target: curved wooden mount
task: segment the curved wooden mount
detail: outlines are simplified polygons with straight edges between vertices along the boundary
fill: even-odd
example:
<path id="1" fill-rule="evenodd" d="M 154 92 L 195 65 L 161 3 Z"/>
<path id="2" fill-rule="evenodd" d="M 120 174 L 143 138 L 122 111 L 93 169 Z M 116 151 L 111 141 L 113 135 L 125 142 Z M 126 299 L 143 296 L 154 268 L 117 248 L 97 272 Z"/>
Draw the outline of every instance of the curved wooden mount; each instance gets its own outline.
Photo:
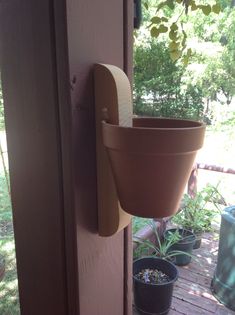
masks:
<path id="1" fill-rule="evenodd" d="M 96 64 L 94 69 L 95 89 L 96 123 L 96 141 L 97 163 L 97 183 L 98 205 L 98 223 L 99 235 L 104 236 L 111 236 L 124 228 L 131 222 L 131 216 L 122 209 L 119 203 L 113 177 L 106 150 L 103 144 L 102 135 L 102 121 L 105 120 L 112 124 L 129 127 L 132 127 L 132 96 L 130 84 L 128 79 L 124 72 L 116 66 L 101 64 Z"/>

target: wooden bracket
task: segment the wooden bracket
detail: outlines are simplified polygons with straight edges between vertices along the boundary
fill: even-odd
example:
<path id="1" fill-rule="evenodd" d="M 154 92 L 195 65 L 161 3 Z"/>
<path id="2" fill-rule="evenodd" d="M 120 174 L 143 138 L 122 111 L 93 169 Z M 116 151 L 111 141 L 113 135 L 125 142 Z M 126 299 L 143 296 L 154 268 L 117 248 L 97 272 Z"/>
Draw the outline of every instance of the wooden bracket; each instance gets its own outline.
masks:
<path id="1" fill-rule="evenodd" d="M 97 163 L 97 183 L 98 205 L 98 223 L 99 235 L 104 236 L 111 236 L 124 228 L 131 222 L 131 216 L 124 211 L 120 206 L 111 169 L 106 150 L 103 144 L 102 135 L 102 121 L 105 120 L 110 123 L 122 126 L 131 127 L 132 125 L 132 94 L 129 80 L 123 71 L 116 66 L 101 64 L 96 64 L 94 69 L 95 89 L 96 121 L 96 141 Z"/>

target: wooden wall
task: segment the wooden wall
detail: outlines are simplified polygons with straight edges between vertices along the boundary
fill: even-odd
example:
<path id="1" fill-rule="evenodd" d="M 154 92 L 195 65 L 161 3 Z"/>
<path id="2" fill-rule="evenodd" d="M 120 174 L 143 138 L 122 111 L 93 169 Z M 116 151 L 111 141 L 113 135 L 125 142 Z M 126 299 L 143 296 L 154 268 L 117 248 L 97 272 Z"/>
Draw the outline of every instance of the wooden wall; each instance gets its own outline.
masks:
<path id="1" fill-rule="evenodd" d="M 126 305 L 130 300 L 130 289 L 127 294 L 127 287 L 125 281 L 127 276 L 126 271 L 128 270 L 130 278 L 130 269 L 126 270 L 125 263 L 126 258 L 124 247 L 127 237 L 123 231 L 111 238 L 102 238 L 97 235 L 96 173 L 95 142 L 95 131 L 93 65 L 99 62 L 113 64 L 123 69 L 127 64 L 130 51 L 125 47 L 127 38 L 133 44 L 129 35 L 127 7 L 131 2 L 112 0 L 102 0 L 98 1 L 90 0 L 83 1 L 67 0 L 68 39 L 70 79 L 73 83 L 71 92 L 73 119 L 73 145 L 74 149 L 75 201 L 77 228 L 77 234 L 80 305 L 81 314 L 113 315 L 130 314 L 130 305 Z M 124 298 L 128 295 L 128 299 Z"/>
<path id="2" fill-rule="evenodd" d="M 97 230 L 96 175 L 94 96 L 92 69 L 94 63 L 101 62 L 113 64 L 122 68 L 131 76 L 132 58 L 131 52 L 132 42 L 132 0 L 44 0 L 40 1 L 20 0 L 7 0 L 0 3 L 0 58 L 6 116 L 6 121 L 14 218 L 14 223 L 21 308 L 22 315 L 78 315 L 131 315 L 131 253 L 130 228 L 110 238 L 98 237 Z"/>
<path id="3" fill-rule="evenodd" d="M 64 192 L 62 141 L 62 134 L 60 106 L 65 107 L 60 101 L 59 84 L 59 69 L 57 64 L 55 24 L 54 22 L 55 8 L 52 1 L 39 1 L 13 0 L 11 1 L 2 1 L 0 5 L 0 58 L 6 121 L 12 197 L 18 273 L 21 310 L 21 315 L 50 315 L 54 314 L 61 315 L 69 314 L 68 307 L 68 289 L 66 253 L 65 222 L 66 214 L 69 210 Z M 62 47 L 63 38 L 62 34 L 60 35 Z M 67 87 L 62 90 L 68 89 L 69 84 L 67 79 Z"/>

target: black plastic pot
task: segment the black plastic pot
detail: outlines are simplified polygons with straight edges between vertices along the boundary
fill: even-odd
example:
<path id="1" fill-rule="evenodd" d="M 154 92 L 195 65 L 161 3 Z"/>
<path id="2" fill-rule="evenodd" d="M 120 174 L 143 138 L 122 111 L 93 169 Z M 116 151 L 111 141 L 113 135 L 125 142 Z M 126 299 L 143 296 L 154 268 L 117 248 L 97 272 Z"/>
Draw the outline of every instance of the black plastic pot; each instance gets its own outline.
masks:
<path id="1" fill-rule="evenodd" d="M 189 230 L 173 228 L 168 230 L 164 233 L 164 237 L 166 240 L 169 239 L 169 234 L 170 232 L 175 233 L 177 229 L 180 235 L 182 235 L 182 239 L 176 243 L 172 245 L 169 249 L 169 251 L 175 250 L 177 251 L 181 251 L 186 253 L 188 254 L 181 254 L 174 256 L 174 264 L 181 266 L 183 266 L 188 265 L 191 261 L 191 256 L 192 252 L 196 239 L 196 237 L 193 232 L 189 231 Z"/>
<path id="2" fill-rule="evenodd" d="M 174 283 L 178 277 L 178 272 L 176 267 L 171 263 L 167 261 L 160 258 L 146 257 L 134 261 L 133 268 L 133 283 L 134 299 L 134 303 L 136 308 L 140 314 L 159 314 L 163 315 L 168 313 L 171 305 L 173 290 Z M 145 283 L 135 278 L 135 274 L 137 274 L 142 270 L 147 268 L 156 269 L 161 271 L 167 275 L 171 279 L 169 282 L 161 284 L 153 284 Z"/>

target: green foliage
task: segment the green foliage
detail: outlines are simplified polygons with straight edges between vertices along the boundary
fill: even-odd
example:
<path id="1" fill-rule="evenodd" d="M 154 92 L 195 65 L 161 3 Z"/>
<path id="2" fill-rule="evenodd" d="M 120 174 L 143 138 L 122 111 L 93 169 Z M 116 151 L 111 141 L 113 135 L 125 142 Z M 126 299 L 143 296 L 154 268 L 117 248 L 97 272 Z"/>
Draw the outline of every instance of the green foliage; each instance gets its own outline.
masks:
<path id="1" fill-rule="evenodd" d="M 5 260 L 5 265 L 6 271 L 3 279 L 0 283 L 0 315 L 20 315 L 19 299 L 18 294 L 17 272 L 16 270 L 15 247 L 13 230 L 12 223 L 12 216 L 11 203 L 6 180 L 4 175 L 0 173 L 0 252 L 3 256 Z"/>
<path id="2" fill-rule="evenodd" d="M 17 275 L 16 268 L 15 251 L 14 240 L 13 235 L 10 237 L 0 239 L 0 249 L 5 258 L 5 265 L 6 271 L 3 279 L 0 283 L 0 301 L 1 299 L 0 308 L 0 315 L 20 315 L 19 298 L 18 294 Z"/>
<path id="3" fill-rule="evenodd" d="M 134 216 L 132 219 L 132 236 L 133 234 L 135 238 L 135 234 L 141 229 L 145 227 L 150 224 L 151 219 L 143 218 Z M 149 248 L 142 244 L 141 244 L 137 247 L 138 248 L 134 250 L 133 254 L 133 258 L 136 259 L 139 257 L 144 256 L 146 256 L 150 254 Z"/>
<path id="4" fill-rule="evenodd" d="M 6 166 L 3 162 L 3 155 L 0 151 L 0 170 L 3 169 L 3 173 L 0 172 L 0 252 L 3 256 L 5 261 L 5 274 L 0 284 L 0 315 L 20 315 L 20 311 L 18 291 L 18 284 L 16 267 L 15 248 L 12 219 L 12 210 L 10 197 L 8 183 L 9 185 L 9 175 Z M 4 115 L 3 100 L 1 82 L 0 83 L 0 131 L 5 129 L 4 119 Z"/>
<path id="5" fill-rule="evenodd" d="M 172 260 L 175 256 L 184 254 L 193 256 L 183 251 L 175 250 L 171 249 L 173 245 L 177 243 L 183 239 L 183 235 L 182 237 L 177 229 L 175 232 L 173 232 L 168 234 L 168 237 L 163 239 L 163 240 L 160 239 L 156 225 L 154 221 L 150 221 L 149 225 L 150 225 L 153 231 L 154 237 L 154 241 L 146 240 L 144 240 L 138 237 L 134 236 L 133 241 L 141 245 L 141 252 L 140 250 L 134 253 L 134 258 L 139 258 L 146 254 L 146 253 L 149 248 L 150 252 L 150 254 L 148 251 L 148 255 L 153 256 L 159 257 L 168 260 Z"/>
<path id="6" fill-rule="evenodd" d="M 192 85 L 193 84 L 183 82 L 182 78 L 184 71 L 184 67 L 181 65 L 177 65 L 170 59 L 169 52 L 165 43 L 163 42 L 157 42 L 150 40 L 145 46 L 141 45 L 135 47 L 134 62 L 134 110 L 135 114 L 142 115 L 170 117 L 196 119 L 202 118 L 203 110 L 203 103 L 202 94 L 201 89 Z"/>
<path id="7" fill-rule="evenodd" d="M 200 87 L 203 93 L 204 97 L 211 101 L 218 101 L 222 103 L 224 102 L 222 96 L 226 98 L 226 103 L 230 104 L 235 92 L 235 71 L 233 65 L 235 61 L 235 56 L 234 52 L 235 46 L 234 34 L 235 28 L 235 9 L 230 7 L 223 10 L 225 11 L 216 19 L 209 17 L 202 17 L 198 14 L 191 18 L 189 22 L 190 28 L 189 36 L 194 39 L 194 46 L 195 48 L 193 53 L 192 64 L 194 64 L 196 69 L 203 69 L 197 75 L 194 71 L 190 71 L 190 66 L 186 72 L 187 81 L 192 81 L 196 86 Z"/>
<path id="8" fill-rule="evenodd" d="M 159 3 L 158 1 L 154 3 L 150 1 L 151 6 L 155 9 L 155 13 L 153 15 L 150 19 L 150 23 L 147 27 L 150 29 L 150 33 L 152 37 L 157 38 L 162 34 L 168 33 L 168 35 L 170 56 L 173 61 L 175 61 L 182 57 L 185 64 L 188 63 L 189 59 L 191 56 L 191 51 L 186 49 L 187 34 L 185 30 L 183 25 L 187 23 L 188 16 L 196 11 L 203 15 L 208 16 L 212 13 L 217 15 L 221 12 L 221 7 L 219 3 L 215 2 L 208 1 L 208 3 L 199 3 L 193 0 L 186 1 L 182 0 L 164 0 Z M 150 7 L 147 1 L 144 6 L 147 11 L 148 11 Z"/>
<path id="9" fill-rule="evenodd" d="M 135 215 L 132 219 L 132 233 L 135 234 L 142 228 L 149 224 L 149 223 L 151 219 L 142 218 L 140 217 L 135 217 Z"/>
<path id="10" fill-rule="evenodd" d="M 235 127 L 235 112 L 233 112 L 231 116 L 224 122 L 223 123 L 224 126 L 228 126 Z"/>
<path id="11" fill-rule="evenodd" d="M 217 202 L 222 202 L 226 204 L 217 187 L 211 185 L 207 185 L 204 189 L 196 194 L 194 198 L 186 194 L 184 195 L 182 208 L 172 219 L 173 223 L 179 224 L 182 228 L 186 229 L 191 230 L 196 233 L 200 233 L 206 231 L 211 231 L 212 229 L 211 223 L 213 219 L 220 211 L 220 206 Z"/>
<path id="12" fill-rule="evenodd" d="M 195 1 L 189 1 L 188 10 L 189 14 L 185 14 L 185 2 L 173 0 L 174 10 L 170 9 L 167 0 L 163 2 L 148 0 L 147 10 L 144 8 L 144 25 L 136 34 L 135 61 L 135 93 L 134 97 L 136 114 L 143 115 L 187 118 L 192 119 L 202 119 L 209 124 L 217 122 L 216 109 L 216 104 L 229 105 L 235 94 L 235 72 L 234 68 L 235 58 L 235 40 L 234 36 L 235 28 L 235 6 L 230 0 L 220 0 L 219 4 L 212 0 L 205 2 Z M 218 15 L 219 5 L 222 9 Z M 180 62 L 176 61 L 180 58 Z"/>
<path id="13" fill-rule="evenodd" d="M 11 204 L 10 197 L 8 191 L 7 182 L 5 176 L 4 176 L 0 174 L 0 222 L 3 221 L 10 221 L 12 217 L 11 210 Z"/>

